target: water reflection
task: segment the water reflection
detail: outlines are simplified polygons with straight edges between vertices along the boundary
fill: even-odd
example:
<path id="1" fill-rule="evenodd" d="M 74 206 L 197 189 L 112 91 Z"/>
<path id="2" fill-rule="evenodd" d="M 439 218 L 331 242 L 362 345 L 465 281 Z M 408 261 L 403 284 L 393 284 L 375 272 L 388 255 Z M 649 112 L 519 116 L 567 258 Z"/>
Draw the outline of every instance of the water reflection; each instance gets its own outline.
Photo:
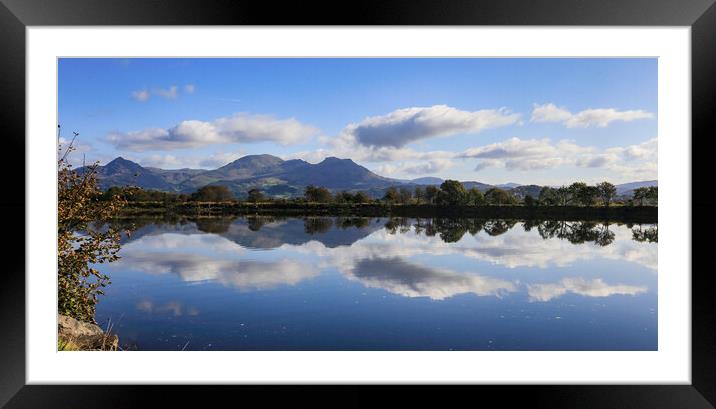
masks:
<path id="1" fill-rule="evenodd" d="M 442 268 L 434 268 L 406 260 L 422 255 L 451 256 L 484 261 L 510 268 L 523 267 L 564 267 L 579 261 L 600 258 L 635 263 L 653 270 L 657 267 L 656 247 L 637 244 L 656 242 L 656 226 L 637 226 L 630 229 L 622 225 L 614 225 L 623 234 L 630 230 L 632 241 L 623 238 L 615 245 L 616 231 L 606 223 L 587 222 L 462 219 L 423 219 L 391 218 L 387 219 L 308 217 L 303 218 L 250 217 L 199 219 L 193 222 L 171 223 L 147 223 L 127 239 L 122 260 L 114 265 L 119 269 L 129 268 L 151 274 L 171 273 L 188 282 L 212 281 L 244 290 L 273 288 L 280 285 L 290 285 L 318 276 L 322 270 L 334 268 L 352 280 L 410 297 L 423 296 L 439 299 L 462 293 L 497 295 L 515 291 L 517 284 L 481 276 L 479 271 L 457 272 Z M 547 300 L 568 292 L 588 296 L 599 294 L 637 294 L 636 287 L 621 291 L 619 284 L 609 285 L 600 280 L 585 282 L 576 277 L 558 283 L 528 285 L 530 297 L 537 300 Z M 282 257 L 263 260 L 239 257 L 252 249 L 282 249 Z M 565 248 L 565 241 L 572 245 L 592 243 L 599 247 L 611 247 L 604 250 L 587 246 Z M 317 264 L 311 264 L 309 255 L 316 258 Z M 542 240 L 535 240 L 535 229 Z M 519 224 L 523 229 L 512 230 Z M 290 253 L 303 254 L 300 258 Z"/>
<path id="2" fill-rule="evenodd" d="M 532 284 L 528 285 L 528 293 L 531 300 L 536 301 L 547 301 L 561 296 L 567 293 L 572 293 L 584 296 L 593 297 L 608 297 L 612 295 L 635 295 L 647 291 L 647 286 L 637 286 L 620 284 L 610 285 L 600 279 L 586 280 L 582 278 L 565 278 L 556 283 L 538 284 Z"/>
<path id="3" fill-rule="evenodd" d="M 124 241 L 120 261 L 108 265 L 114 283 L 97 313 L 106 316 L 128 314 L 127 309 L 135 311 L 137 321 L 152 320 L 154 326 L 171 319 L 173 331 L 214 331 L 213 338 L 229 337 L 221 321 L 245 320 L 247 315 L 261 316 L 261 325 L 272 328 L 302 321 L 312 336 L 293 333 L 294 340 L 272 347 L 274 338 L 267 337 L 250 349 L 336 349 L 340 344 L 347 349 L 377 349 L 367 338 L 361 345 L 354 332 L 373 322 L 404 329 L 392 331 L 373 328 L 385 349 L 426 348 L 425 339 L 444 339 L 454 343 L 463 342 L 464 332 L 492 310 L 496 317 L 512 317 L 513 337 L 549 336 L 533 326 L 523 326 L 520 320 L 568 316 L 573 311 L 571 330 L 590 334 L 597 322 L 601 327 L 641 325 L 641 330 L 607 347 L 580 341 L 573 348 L 656 348 L 655 332 L 644 333 L 644 328 L 656 328 L 657 226 L 578 221 L 410 218 L 314 217 L 247 217 L 116 221 L 134 224 L 135 230 Z M 427 331 L 420 321 L 433 318 L 437 327 L 444 328 L 443 318 L 456 327 L 398 347 L 396 343 L 405 331 Z M 484 331 L 506 331 L 500 323 L 483 321 Z M 511 344 L 505 340 L 503 348 L 530 349 L 531 342 Z M 241 343 L 235 339 L 225 349 L 249 348 L 242 337 Z M 484 349 L 473 344 L 483 335 L 473 334 L 473 342 L 462 345 L 461 349 Z M 324 345 L 317 338 L 329 339 L 332 335 L 336 344 Z M 307 344 L 299 348 L 297 339 L 305 335 Z M 342 328 L 339 334 L 328 328 Z M 432 302 L 427 307 L 420 300 Z"/>
<path id="4" fill-rule="evenodd" d="M 654 243 L 658 242 L 658 230 L 656 225 L 615 224 L 608 222 L 586 221 L 527 220 L 461 218 L 440 218 L 414 219 L 402 217 L 384 218 L 354 217 L 315 217 L 293 218 L 277 216 L 250 216 L 245 218 L 231 217 L 222 217 L 162 219 L 145 218 L 117 220 L 115 223 L 126 229 L 130 227 L 139 230 L 139 238 L 149 231 L 155 233 L 163 231 L 192 231 L 228 235 L 240 235 L 244 229 L 254 232 L 264 231 L 261 236 L 273 236 L 277 242 L 274 248 L 286 243 L 296 244 L 297 241 L 307 241 L 315 238 L 328 246 L 349 245 L 382 227 L 391 234 L 404 234 L 411 231 L 431 237 L 438 235 L 445 243 L 459 242 L 465 234 L 476 235 L 482 231 L 491 236 L 500 236 L 520 224 L 526 233 L 535 228 L 542 239 L 556 238 L 566 240 L 574 244 L 590 242 L 602 246 L 607 246 L 615 240 L 615 234 L 610 229 L 611 225 L 624 226 L 632 230 L 632 238 L 637 241 Z M 337 241 L 329 234 L 336 231 L 341 232 L 342 240 Z M 364 234 L 345 235 L 341 230 L 354 230 Z M 303 228 L 303 239 L 297 228 L 300 224 Z"/>
<path id="5" fill-rule="evenodd" d="M 382 258 L 378 257 L 358 260 L 347 276 L 360 282 L 369 287 L 380 288 L 399 295 L 409 297 L 428 297 L 435 300 L 441 300 L 461 293 L 472 293 L 479 296 L 499 296 L 516 290 L 516 285 L 509 281 L 476 275 L 468 273 L 459 273 L 448 269 L 433 267 L 428 267 L 408 262 L 398 257 Z"/>
<path id="6" fill-rule="evenodd" d="M 177 317 L 184 315 L 195 316 L 199 314 L 199 310 L 194 307 L 187 307 L 176 301 L 170 301 L 161 305 L 156 305 L 153 301 L 145 299 L 140 301 L 136 304 L 136 309 L 144 313 L 157 314 L 170 314 Z"/>

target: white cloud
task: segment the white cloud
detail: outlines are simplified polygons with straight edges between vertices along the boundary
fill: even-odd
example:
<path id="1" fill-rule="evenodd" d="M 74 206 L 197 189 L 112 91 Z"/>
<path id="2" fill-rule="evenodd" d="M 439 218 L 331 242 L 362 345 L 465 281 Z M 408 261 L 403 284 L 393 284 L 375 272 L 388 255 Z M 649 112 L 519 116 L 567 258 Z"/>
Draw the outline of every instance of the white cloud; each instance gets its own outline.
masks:
<path id="1" fill-rule="evenodd" d="M 131 93 L 131 97 L 136 100 L 142 102 L 146 101 L 150 98 L 150 94 L 148 90 L 144 89 L 142 90 L 132 91 Z"/>
<path id="2" fill-rule="evenodd" d="M 424 162 L 415 162 L 413 161 L 396 165 L 392 164 L 386 164 L 377 168 L 377 172 L 381 175 L 397 175 L 401 174 L 414 175 L 434 174 L 438 172 L 443 171 L 451 167 L 454 163 L 449 159 L 437 159 Z"/>
<path id="3" fill-rule="evenodd" d="M 435 159 L 437 160 L 432 160 L 425 163 L 414 165 L 409 165 L 402 170 L 406 173 L 414 175 L 433 174 L 447 169 L 452 166 L 452 161 L 445 159 Z"/>
<path id="4" fill-rule="evenodd" d="M 535 104 L 532 114 L 531 121 L 534 122 L 560 122 L 565 121 L 571 118 L 572 114 L 567 110 L 563 108 L 560 108 L 555 105 L 551 103 L 548 103 L 543 105 L 539 105 Z"/>
<path id="5" fill-rule="evenodd" d="M 95 157 L 94 152 L 95 150 L 91 143 L 80 141 L 78 137 L 74 141 L 63 137 L 58 138 L 58 159 L 64 156 L 66 161 L 74 167 L 79 167 L 85 165 L 90 165 L 94 163 Z M 72 142 L 72 149 L 68 154 L 67 150 L 71 144 Z M 92 152 L 93 154 L 91 158 L 85 154 Z"/>
<path id="6" fill-rule="evenodd" d="M 520 115 L 512 113 L 504 109 L 488 109 L 471 112 L 459 110 L 445 105 L 436 105 L 429 107 L 416 107 L 399 109 L 386 115 L 369 117 L 358 123 L 347 125 L 345 132 L 354 136 L 357 142 L 365 146 L 399 148 L 417 140 L 441 136 L 446 136 L 464 133 L 478 133 L 487 129 L 515 124 L 519 121 Z"/>
<path id="7" fill-rule="evenodd" d="M 632 160 L 656 160 L 658 153 L 658 143 L 657 138 L 653 138 L 639 144 L 631 145 L 624 147 L 616 147 L 607 149 L 606 151 L 611 154 L 620 155 L 625 159 Z"/>
<path id="8" fill-rule="evenodd" d="M 533 110 L 531 118 L 531 122 L 561 122 L 568 128 L 606 127 L 612 122 L 617 121 L 622 121 L 627 122 L 642 119 L 650 119 L 655 117 L 652 113 L 642 110 L 631 110 L 621 111 L 611 108 L 587 109 L 574 114 L 564 108 L 555 105 L 551 103 L 541 105 L 535 104 Z"/>
<path id="9" fill-rule="evenodd" d="M 146 89 L 136 90 L 131 92 L 131 97 L 136 100 L 142 102 L 148 101 L 152 95 L 172 100 L 177 98 L 179 94 L 179 88 L 177 85 L 173 85 L 167 88 L 163 88 L 157 87 L 150 90 Z M 182 87 L 183 92 L 186 94 L 193 94 L 197 88 L 192 84 L 187 84 Z"/>
<path id="10" fill-rule="evenodd" d="M 573 160 L 574 155 L 590 152 L 593 148 L 580 146 L 568 141 L 560 141 L 553 145 L 549 139 L 531 139 L 525 140 L 517 138 L 512 138 L 505 141 L 468 149 L 457 156 L 461 158 L 475 158 L 480 159 L 476 167 L 478 171 L 488 167 L 502 166 L 510 170 L 533 170 L 553 168 L 568 163 Z"/>
<path id="11" fill-rule="evenodd" d="M 477 159 L 474 169 L 478 171 L 495 167 L 513 171 L 531 171 L 551 169 L 562 166 L 569 166 L 581 168 L 599 168 L 611 171 L 609 178 L 613 180 L 656 179 L 657 172 L 657 139 L 653 138 L 642 143 L 621 147 L 614 147 L 603 149 L 590 146 L 581 146 L 569 140 L 552 141 L 548 138 L 538 139 L 522 139 L 514 137 L 501 142 L 466 149 L 462 152 L 438 151 L 419 151 L 409 148 L 363 146 L 356 141 L 352 134 L 343 133 L 335 138 L 322 140 L 327 148 L 284 155 L 284 159 L 299 158 L 315 164 L 330 156 L 345 158 L 351 158 L 359 163 L 376 163 L 381 165 L 373 168 L 378 174 L 395 177 L 435 173 L 443 171 L 455 165 L 457 160 Z"/>
<path id="12" fill-rule="evenodd" d="M 578 145 L 570 141 L 564 140 L 553 143 L 548 139 L 526 139 L 512 138 L 505 141 L 468 149 L 455 156 L 459 158 L 471 158 L 480 159 L 474 170 L 479 171 L 489 167 L 503 167 L 509 170 L 527 171 L 532 170 L 550 169 L 560 166 L 573 166 L 587 168 L 604 168 L 621 175 L 636 175 L 656 177 L 657 142 L 656 138 L 638 144 L 622 147 L 616 147 L 604 149 Z"/>
<path id="13" fill-rule="evenodd" d="M 167 88 L 165 89 L 161 88 L 157 88 L 152 91 L 153 94 L 161 97 L 167 99 L 176 99 L 178 94 L 178 86 L 174 85 Z"/>
<path id="14" fill-rule="evenodd" d="M 225 165 L 238 159 L 243 156 L 244 156 L 245 152 L 241 151 L 239 152 L 218 152 L 214 154 L 204 158 L 199 161 L 199 167 L 211 169 L 220 167 Z"/>
<path id="15" fill-rule="evenodd" d="M 262 142 L 268 141 L 277 143 L 281 145 L 288 145 L 300 143 L 317 134 L 319 130 L 312 126 L 304 124 L 293 118 L 279 119 L 269 115 L 259 115 L 244 113 L 238 113 L 231 116 L 219 118 L 209 122 L 194 120 L 184 121 L 171 128 L 150 128 L 143 130 L 124 133 L 117 132 L 107 135 L 107 140 L 117 148 L 138 152 L 150 150 L 168 150 L 194 148 L 215 144 Z"/>
<path id="16" fill-rule="evenodd" d="M 209 155 L 201 155 L 179 156 L 168 154 L 156 154 L 137 159 L 130 159 L 144 166 L 166 169 L 196 168 L 207 169 L 215 169 L 244 156 L 245 152 L 241 151 L 220 151 Z"/>

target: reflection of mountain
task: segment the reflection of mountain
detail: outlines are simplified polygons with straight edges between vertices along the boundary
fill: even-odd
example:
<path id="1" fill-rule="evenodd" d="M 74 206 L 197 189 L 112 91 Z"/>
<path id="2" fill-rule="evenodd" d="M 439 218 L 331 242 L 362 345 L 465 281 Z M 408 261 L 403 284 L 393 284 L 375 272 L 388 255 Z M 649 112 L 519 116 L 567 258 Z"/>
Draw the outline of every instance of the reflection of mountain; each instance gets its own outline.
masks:
<path id="1" fill-rule="evenodd" d="M 130 229 L 130 235 L 122 235 L 121 244 L 125 244 L 133 242 L 145 236 L 154 236 L 168 233 L 179 234 L 195 234 L 200 232 L 195 223 L 185 221 L 161 221 L 154 219 L 123 221 L 119 224 L 123 229 Z"/>
<path id="2" fill-rule="evenodd" d="M 509 281 L 492 278 L 466 273 L 460 273 L 446 269 L 424 266 L 407 262 L 397 257 L 377 258 L 365 259 L 357 261 L 349 277 L 359 281 L 369 287 L 382 288 L 392 293 L 408 297 L 428 297 L 432 299 L 441 300 L 462 293 L 471 293 L 481 296 L 499 296 L 508 292 L 516 291 L 516 285 Z"/>
<path id="3" fill-rule="evenodd" d="M 285 244 L 292 245 L 299 245 L 314 240 L 329 248 L 341 246 L 348 246 L 382 228 L 382 224 L 372 222 L 364 226 L 356 225 L 346 226 L 339 221 L 334 222 L 333 218 L 317 218 L 313 217 L 304 219 L 292 218 L 280 220 L 265 220 L 261 222 L 261 226 L 257 228 L 257 218 L 239 219 L 231 223 L 227 231 L 220 235 L 246 248 L 252 248 L 267 249 L 279 247 Z M 328 227 L 322 228 L 316 228 L 316 224 L 321 224 Z"/>
<path id="4" fill-rule="evenodd" d="M 122 240 L 123 244 L 135 241 L 145 236 L 157 235 L 167 233 L 187 234 L 208 233 L 218 234 L 245 248 L 269 249 L 279 247 L 285 244 L 298 245 L 311 241 L 318 241 L 327 247 L 348 246 L 382 228 L 384 223 L 380 219 L 347 217 L 341 218 L 325 217 L 285 218 L 264 216 L 240 218 L 202 218 L 191 221 L 187 220 L 165 222 L 148 219 L 122 223 L 123 228 L 129 228 L 132 223 L 135 228 L 129 236 L 124 236 Z"/>

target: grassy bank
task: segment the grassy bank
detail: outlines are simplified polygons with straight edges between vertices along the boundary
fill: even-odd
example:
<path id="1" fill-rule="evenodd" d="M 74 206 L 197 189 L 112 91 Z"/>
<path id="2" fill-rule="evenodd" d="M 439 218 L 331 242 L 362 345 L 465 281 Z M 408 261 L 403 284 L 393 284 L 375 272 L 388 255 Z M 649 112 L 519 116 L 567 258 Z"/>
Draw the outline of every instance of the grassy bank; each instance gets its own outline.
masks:
<path id="1" fill-rule="evenodd" d="M 367 204 L 280 203 L 214 202 L 189 202 L 170 204 L 159 202 L 134 202 L 122 211 L 122 216 L 141 216 L 173 214 L 187 216 L 219 216 L 242 215 L 286 215 L 358 216 L 375 217 L 393 216 L 402 217 L 460 217 L 559 220 L 607 220 L 642 223 L 656 223 L 658 219 L 658 208 L 651 206 L 612 206 L 608 207 L 546 206 L 525 206 L 517 205 L 495 206 L 454 206 L 382 204 L 373 203 Z"/>

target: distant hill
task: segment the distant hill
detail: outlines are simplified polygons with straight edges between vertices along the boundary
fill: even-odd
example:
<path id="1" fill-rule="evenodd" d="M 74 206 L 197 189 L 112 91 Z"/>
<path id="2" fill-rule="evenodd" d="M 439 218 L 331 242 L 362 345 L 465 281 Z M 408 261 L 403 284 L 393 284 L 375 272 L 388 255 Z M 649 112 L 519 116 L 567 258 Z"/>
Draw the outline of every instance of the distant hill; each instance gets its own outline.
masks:
<path id="1" fill-rule="evenodd" d="M 382 177 L 348 159 L 342 159 L 330 157 L 317 164 L 313 164 L 297 159 L 285 161 L 280 158 L 270 155 L 249 155 L 241 158 L 217 169 L 200 173 L 178 184 L 178 190 L 184 192 L 192 192 L 201 187 L 210 184 L 226 185 L 237 197 L 243 197 L 247 191 L 253 187 L 258 186 L 268 194 L 274 196 L 294 196 L 302 194 L 306 186 L 311 185 L 322 186 L 335 191 L 344 190 L 365 190 L 384 189 L 396 182 L 391 179 Z"/>
<path id="2" fill-rule="evenodd" d="M 442 184 L 444 180 L 440 178 L 436 177 L 423 177 L 414 179 L 406 182 L 412 183 L 418 185 L 438 185 Z"/>
<path id="3" fill-rule="evenodd" d="M 154 167 L 144 167 L 132 161 L 119 157 L 106 164 L 97 168 L 99 187 L 105 189 L 114 186 L 138 186 L 143 188 L 173 192 L 192 193 L 205 185 L 223 185 L 230 189 L 237 198 L 244 198 L 250 188 L 259 187 L 265 194 L 275 197 L 291 197 L 302 196 L 306 186 L 312 185 L 325 187 L 332 191 L 364 191 L 373 197 L 382 197 L 389 186 L 407 187 L 412 190 L 417 186 L 439 185 L 445 180 L 435 177 L 425 177 L 408 180 L 392 179 L 378 175 L 349 159 L 330 157 L 317 164 L 313 164 L 299 159 L 285 160 L 270 154 L 244 156 L 215 170 L 193 169 L 188 168 L 172 170 L 167 170 Z M 528 195 L 537 198 L 542 187 L 537 185 L 519 185 L 515 183 L 492 185 L 474 181 L 462 181 L 466 189 L 476 188 L 483 193 L 496 186 L 507 190 L 520 199 Z M 644 181 L 616 185 L 619 196 L 631 196 L 635 188 L 646 186 L 656 186 L 658 181 Z M 78 172 L 83 172 L 85 168 L 79 168 Z"/>
<path id="4" fill-rule="evenodd" d="M 145 169 L 150 171 L 160 176 L 165 179 L 165 181 L 171 184 L 177 184 L 206 171 L 205 169 L 192 169 L 188 168 L 168 170 L 152 167 L 145 167 Z"/>
<path id="5" fill-rule="evenodd" d="M 483 193 L 490 189 L 491 188 L 495 187 L 495 186 L 478 182 L 474 181 L 464 181 L 466 182 L 462 182 L 463 186 L 467 189 L 476 188 L 481 192 Z"/>
<path id="6" fill-rule="evenodd" d="M 633 194 L 633 190 L 642 187 L 658 186 L 658 180 L 651 180 L 649 181 L 645 181 L 633 182 L 616 185 L 617 191 L 617 195 L 632 196 Z"/>
<path id="7" fill-rule="evenodd" d="M 168 170 L 146 167 L 120 157 L 97 169 L 99 185 L 103 190 L 113 186 L 138 186 L 142 188 L 176 192 L 191 193 L 206 185 L 226 185 L 236 197 L 245 197 L 248 190 L 254 187 L 259 187 L 268 195 L 280 197 L 300 196 L 308 185 L 323 186 L 334 191 L 346 190 L 351 191 L 364 190 L 375 197 L 381 196 L 388 186 L 404 184 L 396 180 L 380 176 L 348 159 L 330 157 L 317 164 L 313 164 L 297 159 L 287 161 L 271 155 L 251 155 L 245 156 L 217 169 L 211 170 L 190 169 Z"/>
<path id="8" fill-rule="evenodd" d="M 121 157 L 117 157 L 106 165 L 97 167 L 97 174 L 98 184 L 101 189 L 106 189 L 112 186 L 126 186 L 128 185 L 139 186 L 146 189 L 151 189 L 169 191 L 173 190 L 173 185 L 167 181 L 164 177 L 154 171 L 147 169 L 136 163 L 125 159 Z M 79 168 L 78 172 L 83 173 L 86 168 Z"/>
<path id="9" fill-rule="evenodd" d="M 538 198 L 543 186 L 535 185 L 519 185 L 517 186 L 507 190 L 520 200 L 529 195 L 536 199 Z"/>

